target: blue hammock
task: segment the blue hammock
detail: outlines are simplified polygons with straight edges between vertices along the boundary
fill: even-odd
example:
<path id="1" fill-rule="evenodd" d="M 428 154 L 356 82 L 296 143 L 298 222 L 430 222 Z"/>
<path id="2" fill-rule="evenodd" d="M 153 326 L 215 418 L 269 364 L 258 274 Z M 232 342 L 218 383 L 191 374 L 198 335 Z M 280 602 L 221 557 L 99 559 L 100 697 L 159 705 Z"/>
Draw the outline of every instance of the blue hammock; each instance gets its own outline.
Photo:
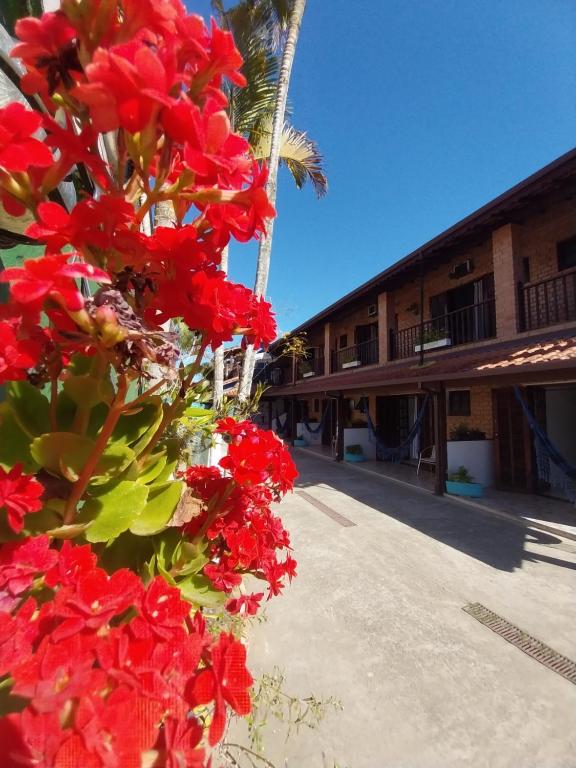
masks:
<path id="1" fill-rule="evenodd" d="M 301 403 L 299 403 L 301 412 L 302 422 L 305 430 L 311 435 L 315 435 L 321 432 L 324 426 L 329 409 L 330 405 L 330 401 L 327 401 L 324 411 L 322 415 L 319 423 L 314 427 L 309 424 L 308 420 L 304 418 L 304 409 Z"/>
<path id="2" fill-rule="evenodd" d="M 288 413 L 284 412 L 284 424 L 280 421 L 282 415 L 278 414 L 272 418 L 275 419 L 277 427 L 276 432 L 280 437 L 284 437 L 286 433 L 287 425 L 288 427 Z"/>
<path id="3" fill-rule="evenodd" d="M 399 463 L 404 459 L 409 457 L 411 444 L 420 432 L 428 405 L 431 396 L 428 393 L 425 397 L 416 419 L 405 439 L 401 442 L 399 446 L 391 447 L 384 444 L 377 434 L 370 416 L 369 409 L 364 405 L 363 410 L 367 418 L 369 437 L 370 441 L 376 444 L 378 456 L 385 461 Z"/>
<path id="4" fill-rule="evenodd" d="M 520 393 L 519 387 L 515 385 L 514 389 L 516 398 L 520 404 L 534 436 L 534 444 L 538 476 L 542 480 L 563 491 L 571 502 L 576 503 L 576 468 L 568 463 L 551 441 L 538 422 Z"/>

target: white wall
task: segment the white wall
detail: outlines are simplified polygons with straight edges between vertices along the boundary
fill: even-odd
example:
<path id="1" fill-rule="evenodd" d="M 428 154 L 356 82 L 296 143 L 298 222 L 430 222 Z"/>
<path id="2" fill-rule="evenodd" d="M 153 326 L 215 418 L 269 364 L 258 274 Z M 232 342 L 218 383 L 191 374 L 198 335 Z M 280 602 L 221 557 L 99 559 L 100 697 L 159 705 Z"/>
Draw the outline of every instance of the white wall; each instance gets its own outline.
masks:
<path id="1" fill-rule="evenodd" d="M 369 432 L 368 428 L 344 428 L 344 450 L 348 445 L 358 444 L 362 446 L 364 455 L 367 459 L 376 459 L 376 446 L 375 442 L 371 442 L 369 438 Z"/>
<path id="2" fill-rule="evenodd" d="M 303 422 L 297 422 L 297 436 L 302 438 L 310 445 L 321 445 L 322 439 L 322 428 L 315 433 L 308 430 Z M 308 422 L 309 426 L 314 429 L 318 426 L 319 422 Z"/>
<path id="3" fill-rule="evenodd" d="M 477 440 L 475 441 L 447 441 L 447 448 L 448 473 L 457 471 L 460 466 L 466 467 L 475 482 L 481 483 L 486 488 L 494 484 L 493 440 Z"/>

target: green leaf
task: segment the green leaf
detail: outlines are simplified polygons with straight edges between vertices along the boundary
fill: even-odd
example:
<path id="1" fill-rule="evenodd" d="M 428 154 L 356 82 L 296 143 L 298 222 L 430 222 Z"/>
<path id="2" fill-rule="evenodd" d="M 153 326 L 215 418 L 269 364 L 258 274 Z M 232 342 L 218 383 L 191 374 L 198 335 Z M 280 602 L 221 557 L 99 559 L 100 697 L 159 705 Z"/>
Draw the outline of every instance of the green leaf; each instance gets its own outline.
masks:
<path id="1" fill-rule="evenodd" d="M 78 523 L 76 524 L 62 525 L 51 529 L 46 532 L 49 536 L 59 539 L 73 539 L 81 535 L 86 531 L 88 524 L 84 523 Z"/>
<path id="2" fill-rule="evenodd" d="M 33 460 L 30 452 L 31 440 L 30 436 L 25 433 L 18 424 L 12 411 L 7 403 L 2 403 L 0 406 L 0 465 L 5 469 L 9 469 L 18 463 L 22 464 L 25 472 L 35 472 L 38 468 L 37 463 Z"/>
<path id="3" fill-rule="evenodd" d="M 161 397 L 151 396 L 141 405 L 135 407 L 134 411 L 121 416 L 112 435 L 112 440 L 132 446 L 138 456 L 150 441 L 162 419 L 163 413 Z"/>
<path id="4" fill-rule="evenodd" d="M 54 474 L 62 476 L 72 482 L 77 480 L 87 460 L 94 450 L 95 442 L 90 438 L 70 432 L 52 432 L 41 436 L 32 441 L 31 454 L 41 467 Z M 96 467 L 91 482 L 107 482 L 112 476 L 120 473 L 135 459 L 134 452 L 128 447 L 112 443 L 104 451 Z"/>
<path id="5" fill-rule="evenodd" d="M 176 470 L 180 456 L 180 446 L 177 439 L 169 439 L 164 442 L 163 446 L 166 450 L 167 463 L 156 479 L 157 483 L 166 481 L 171 479 L 175 470 Z"/>
<path id="6" fill-rule="evenodd" d="M 158 485 L 154 485 L 149 488 L 148 502 L 140 515 L 130 527 L 131 532 L 139 536 L 151 535 L 162 531 L 170 520 L 180 499 L 184 483 L 179 481 L 172 481 Z"/>
<path id="7" fill-rule="evenodd" d="M 227 598 L 226 594 L 213 588 L 212 584 L 208 578 L 202 575 L 196 574 L 176 584 L 183 598 L 192 603 L 201 606 L 215 606 L 223 604 Z"/>
<path id="8" fill-rule="evenodd" d="M 115 538 L 128 529 L 144 509 L 148 495 L 148 488 L 135 482 L 127 481 L 121 481 L 108 492 L 97 497 L 89 499 L 82 509 L 81 518 L 94 517 L 85 534 L 86 540 L 92 543 L 109 541 Z"/>
<path id="9" fill-rule="evenodd" d="M 165 468 L 167 461 L 166 451 L 162 450 L 149 456 L 145 462 L 141 471 L 138 467 L 138 463 L 134 463 L 130 468 L 129 473 L 126 479 L 135 480 L 142 484 L 148 484 L 156 480 Z"/>
<path id="10" fill-rule="evenodd" d="M 25 381 L 19 381 L 10 383 L 8 390 L 8 400 L 15 418 L 22 430 L 31 437 L 38 436 L 51 430 L 49 411 L 50 407 L 48 399 L 35 387 Z"/>
<path id="11" fill-rule="evenodd" d="M 89 374 L 69 376 L 64 383 L 63 387 L 64 391 L 75 404 L 87 408 L 91 408 L 100 403 L 110 403 L 114 396 L 114 390 L 109 379 L 105 378 L 97 378 Z"/>

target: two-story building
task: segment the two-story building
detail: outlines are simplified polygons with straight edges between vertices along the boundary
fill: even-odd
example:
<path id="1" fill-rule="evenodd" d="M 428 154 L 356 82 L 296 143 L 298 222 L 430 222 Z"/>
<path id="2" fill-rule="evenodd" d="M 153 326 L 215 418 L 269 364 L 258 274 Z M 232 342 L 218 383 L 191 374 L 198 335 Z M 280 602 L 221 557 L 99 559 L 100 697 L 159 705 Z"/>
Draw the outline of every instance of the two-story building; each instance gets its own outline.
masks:
<path id="1" fill-rule="evenodd" d="M 262 418 L 293 437 L 304 423 L 319 434 L 308 433 L 311 442 L 319 442 L 341 459 L 347 442 L 362 443 L 369 458 L 387 458 L 386 446 L 394 447 L 410 441 L 403 459 L 437 471 L 436 491 L 442 492 L 446 471 L 464 464 L 480 481 L 503 489 L 539 491 L 550 487 L 538 479 L 536 461 L 548 460 L 535 452 L 534 435 L 519 398 L 519 394 L 540 427 L 568 463 L 576 468 L 576 149 L 565 154 L 318 313 L 293 331 L 306 334 L 309 355 L 299 363 L 281 358 L 267 367 L 265 374 L 269 387 L 262 405 Z M 424 403 L 427 411 L 418 417 Z"/>

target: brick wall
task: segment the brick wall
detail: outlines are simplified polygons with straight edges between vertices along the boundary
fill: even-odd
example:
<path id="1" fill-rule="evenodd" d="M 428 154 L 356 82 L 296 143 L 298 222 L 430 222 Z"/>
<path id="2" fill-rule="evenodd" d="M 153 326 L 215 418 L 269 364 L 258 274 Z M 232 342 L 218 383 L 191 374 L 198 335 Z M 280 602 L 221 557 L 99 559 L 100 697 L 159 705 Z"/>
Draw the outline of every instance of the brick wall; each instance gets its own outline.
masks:
<path id="1" fill-rule="evenodd" d="M 330 334 L 331 336 L 331 350 L 340 349 L 339 341 L 341 334 L 347 334 L 347 346 L 351 346 L 355 343 L 354 338 L 354 331 L 356 326 L 369 324 L 377 321 L 379 316 L 368 317 L 368 306 L 377 301 L 367 301 L 365 305 L 350 313 L 344 314 L 331 322 Z"/>
<path id="2" fill-rule="evenodd" d="M 486 438 L 491 439 L 493 435 L 492 391 L 490 387 L 481 385 L 470 388 L 470 394 L 471 416 L 447 416 L 447 432 L 449 437 L 451 431 L 457 427 L 460 423 L 465 423 L 468 427 L 478 429 L 486 433 Z"/>
<path id="3" fill-rule="evenodd" d="M 424 320 L 430 319 L 429 302 L 430 297 L 472 281 L 476 280 L 493 271 L 491 243 L 488 239 L 484 244 L 460 253 L 452 259 L 426 271 L 424 278 Z M 420 288 L 419 277 L 398 289 L 394 292 L 395 310 L 398 317 L 398 331 L 418 324 L 420 320 L 419 310 L 415 313 L 407 309 L 412 305 L 420 305 Z M 450 279 L 448 275 L 452 268 L 470 257 L 474 263 L 474 270 L 472 274 L 458 280 Z"/>
<path id="4" fill-rule="evenodd" d="M 573 200 L 556 203 L 552 209 L 534 215 L 519 227 L 519 242 L 521 256 L 529 259 L 531 281 L 538 281 L 546 279 L 557 274 L 557 263 L 556 244 L 560 241 L 576 235 L 576 207 Z"/>

